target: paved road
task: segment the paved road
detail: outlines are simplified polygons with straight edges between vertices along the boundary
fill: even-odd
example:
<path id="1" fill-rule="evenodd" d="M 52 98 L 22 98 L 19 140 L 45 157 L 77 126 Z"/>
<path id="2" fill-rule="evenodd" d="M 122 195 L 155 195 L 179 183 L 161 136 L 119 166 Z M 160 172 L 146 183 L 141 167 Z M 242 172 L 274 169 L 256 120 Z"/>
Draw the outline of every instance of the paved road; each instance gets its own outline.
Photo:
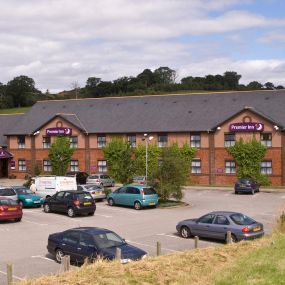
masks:
<path id="1" fill-rule="evenodd" d="M 110 207 L 104 202 L 97 203 L 97 210 L 95 216 L 70 218 L 64 215 L 51 213 L 47 214 L 40 209 L 24 209 L 24 215 L 21 223 L 0 222 L 0 284 L 5 284 L 6 263 L 14 264 L 14 277 L 15 281 L 26 276 L 31 277 L 60 272 L 62 269 L 47 252 L 46 247 L 48 234 L 79 226 L 97 226 L 112 229 L 132 244 L 145 250 L 151 255 L 156 255 L 156 241 L 161 241 L 163 254 L 192 249 L 194 245 L 193 239 L 186 240 L 179 237 L 176 232 L 175 225 L 182 219 L 199 217 L 209 211 L 216 210 L 232 210 L 242 212 L 264 223 L 266 232 L 271 230 L 275 220 L 285 201 L 285 193 L 269 193 L 263 192 L 252 195 L 235 195 L 230 190 L 196 189 L 185 190 L 185 201 L 191 203 L 191 207 L 186 207 L 167 209 L 149 209 L 137 211 L 130 208 L 118 207 Z M 213 244 L 220 245 L 222 244 L 204 240 L 200 242 L 200 247 L 206 247 Z"/>

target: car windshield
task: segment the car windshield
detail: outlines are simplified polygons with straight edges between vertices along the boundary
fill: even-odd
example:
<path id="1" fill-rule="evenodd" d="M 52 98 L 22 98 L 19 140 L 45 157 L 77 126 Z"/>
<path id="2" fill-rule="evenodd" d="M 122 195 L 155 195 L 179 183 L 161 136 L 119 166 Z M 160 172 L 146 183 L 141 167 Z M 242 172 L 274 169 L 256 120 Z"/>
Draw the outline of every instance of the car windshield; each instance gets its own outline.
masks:
<path id="1" fill-rule="evenodd" d="M 9 188 L 3 188 L 5 189 L 0 189 L 0 196 L 10 196 L 15 195 L 15 193 L 13 189 Z"/>
<path id="2" fill-rule="evenodd" d="M 127 243 L 116 234 L 112 232 L 106 232 L 108 233 L 103 233 L 95 235 L 94 234 L 94 239 L 96 244 L 98 248 L 102 249 L 104 248 L 117 247 Z"/>
<path id="3" fill-rule="evenodd" d="M 140 177 L 134 177 L 133 180 L 137 180 L 138 181 L 146 179 L 142 176 L 138 176 Z"/>
<path id="4" fill-rule="evenodd" d="M 156 192 L 153 188 L 147 187 L 149 188 L 143 188 L 144 195 L 152 195 L 156 194 Z"/>
<path id="5" fill-rule="evenodd" d="M 256 221 L 251 218 L 247 216 L 242 214 L 237 213 L 235 214 L 230 215 L 230 217 L 235 224 L 240 225 L 250 225 L 256 223 Z"/>
<path id="6" fill-rule="evenodd" d="M 9 199 L 0 199 L 0 205 L 17 205 L 18 204 L 17 201 Z"/>
<path id="7" fill-rule="evenodd" d="M 251 182 L 251 180 L 249 179 L 241 179 L 240 178 L 239 183 L 243 183 L 246 184 Z"/>
<path id="8" fill-rule="evenodd" d="M 86 185 L 85 188 L 89 190 L 99 190 L 102 188 L 96 185 Z"/>
<path id="9" fill-rule="evenodd" d="M 92 175 L 87 178 L 91 179 L 98 179 L 98 176 L 96 175 Z"/>
<path id="10" fill-rule="evenodd" d="M 24 188 L 18 188 L 14 190 L 18 193 L 17 194 L 23 195 L 32 194 L 34 193 L 29 189 L 25 188 Z"/>

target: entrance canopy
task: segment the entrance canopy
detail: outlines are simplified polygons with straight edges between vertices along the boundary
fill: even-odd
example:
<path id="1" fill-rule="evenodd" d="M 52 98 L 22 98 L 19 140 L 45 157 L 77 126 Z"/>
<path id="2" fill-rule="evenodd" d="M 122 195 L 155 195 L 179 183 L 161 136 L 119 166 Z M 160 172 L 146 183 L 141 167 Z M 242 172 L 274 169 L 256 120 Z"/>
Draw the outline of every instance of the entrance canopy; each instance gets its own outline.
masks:
<path id="1" fill-rule="evenodd" d="M 11 153 L 4 149 L 0 149 L 0 159 L 8 159 L 13 157 L 13 155 Z"/>

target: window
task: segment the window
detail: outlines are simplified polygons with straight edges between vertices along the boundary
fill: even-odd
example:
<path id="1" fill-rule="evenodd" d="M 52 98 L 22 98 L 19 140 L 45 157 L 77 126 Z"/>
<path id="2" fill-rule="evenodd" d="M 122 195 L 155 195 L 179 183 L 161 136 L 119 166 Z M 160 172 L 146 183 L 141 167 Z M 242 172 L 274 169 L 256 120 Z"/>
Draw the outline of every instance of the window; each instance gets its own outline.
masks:
<path id="1" fill-rule="evenodd" d="M 193 159 L 191 163 L 191 173 L 195 174 L 200 173 L 201 173 L 201 160 L 199 159 Z"/>
<path id="2" fill-rule="evenodd" d="M 198 222 L 201 223 L 212 224 L 213 220 L 214 220 L 215 216 L 214 214 L 208 214 L 204 216 L 199 219 Z"/>
<path id="3" fill-rule="evenodd" d="M 108 172 L 107 171 L 107 164 L 106 160 L 98 160 L 98 171 L 102 173 Z"/>
<path id="4" fill-rule="evenodd" d="M 136 147 L 136 135 L 128 135 L 127 138 L 127 140 L 131 147 Z"/>
<path id="5" fill-rule="evenodd" d="M 78 137 L 74 136 L 72 137 L 70 137 L 70 147 L 73 148 L 77 148 L 78 146 Z"/>
<path id="6" fill-rule="evenodd" d="M 44 172 L 51 172 L 52 170 L 52 166 L 50 160 L 43 160 L 43 168 Z"/>
<path id="7" fill-rule="evenodd" d="M 235 174 L 236 172 L 236 165 L 235 161 L 225 161 L 225 173 L 228 174 Z"/>
<path id="8" fill-rule="evenodd" d="M 70 163 L 70 171 L 79 171 L 78 164 L 78 160 L 71 160 Z"/>
<path id="9" fill-rule="evenodd" d="M 215 224 L 224 225 L 228 225 L 230 224 L 228 220 L 225 216 L 219 215 L 217 215 L 215 220 L 214 223 Z"/>
<path id="10" fill-rule="evenodd" d="M 25 136 L 18 136 L 17 138 L 18 144 L 18 148 L 25 148 Z"/>
<path id="11" fill-rule="evenodd" d="M 43 148 L 46 149 L 50 148 L 51 142 L 51 137 L 47 136 L 48 137 L 43 137 Z"/>
<path id="12" fill-rule="evenodd" d="M 160 134 L 162 135 L 158 135 L 158 147 L 166 147 L 167 145 L 168 138 L 166 134 Z"/>
<path id="13" fill-rule="evenodd" d="M 79 237 L 80 233 L 78 232 L 69 232 L 65 234 L 62 239 L 63 242 L 68 244 L 69 245 L 77 245 L 79 240 Z"/>
<path id="14" fill-rule="evenodd" d="M 201 138 L 200 134 L 191 134 L 190 137 L 190 145 L 191 147 L 195 147 L 199 148 L 201 145 Z"/>
<path id="15" fill-rule="evenodd" d="M 270 133 L 262 133 L 261 136 L 261 144 L 267 147 L 272 147 L 272 134 Z"/>
<path id="16" fill-rule="evenodd" d="M 261 173 L 264 174 L 268 174 L 266 175 L 272 174 L 272 161 L 262 161 L 261 164 Z"/>
<path id="17" fill-rule="evenodd" d="M 224 136 L 224 146 L 227 147 L 234 146 L 235 144 L 235 134 L 233 133 L 225 133 Z"/>
<path id="18" fill-rule="evenodd" d="M 26 171 L 26 160 L 23 159 L 19 159 L 18 162 L 18 167 L 19 171 Z"/>
<path id="19" fill-rule="evenodd" d="M 106 136 L 104 135 L 98 135 L 97 138 L 97 146 L 98 148 L 102 148 L 106 146 Z"/>

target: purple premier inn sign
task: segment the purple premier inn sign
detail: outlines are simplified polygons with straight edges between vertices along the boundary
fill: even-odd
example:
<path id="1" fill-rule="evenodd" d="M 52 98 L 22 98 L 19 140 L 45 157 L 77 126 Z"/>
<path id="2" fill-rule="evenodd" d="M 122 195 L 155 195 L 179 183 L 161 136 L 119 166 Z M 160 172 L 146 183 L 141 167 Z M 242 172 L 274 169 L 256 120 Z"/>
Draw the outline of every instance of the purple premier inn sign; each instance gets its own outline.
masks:
<path id="1" fill-rule="evenodd" d="M 244 122 L 240 123 L 234 123 L 230 125 L 229 130 L 232 132 L 262 132 L 264 129 L 264 124 L 260 123 L 252 122 Z"/>
<path id="2" fill-rule="evenodd" d="M 46 135 L 51 136 L 65 135 L 67 136 L 72 135 L 72 129 L 70 128 L 56 127 L 58 128 L 47 128 L 46 131 Z"/>

